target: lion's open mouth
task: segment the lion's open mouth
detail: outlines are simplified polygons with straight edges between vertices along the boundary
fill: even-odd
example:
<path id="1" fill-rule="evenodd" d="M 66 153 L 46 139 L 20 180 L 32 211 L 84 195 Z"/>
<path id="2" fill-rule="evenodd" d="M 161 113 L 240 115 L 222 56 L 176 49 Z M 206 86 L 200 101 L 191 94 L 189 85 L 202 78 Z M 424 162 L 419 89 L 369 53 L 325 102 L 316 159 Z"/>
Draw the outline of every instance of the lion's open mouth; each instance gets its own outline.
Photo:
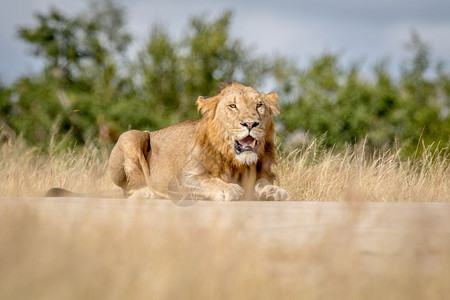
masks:
<path id="1" fill-rule="evenodd" d="M 243 152 L 247 151 L 251 151 L 256 153 L 257 151 L 258 142 L 250 135 L 245 138 L 241 140 L 236 140 L 235 143 L 235 150 L 236 154 L 240 154 Z"/>

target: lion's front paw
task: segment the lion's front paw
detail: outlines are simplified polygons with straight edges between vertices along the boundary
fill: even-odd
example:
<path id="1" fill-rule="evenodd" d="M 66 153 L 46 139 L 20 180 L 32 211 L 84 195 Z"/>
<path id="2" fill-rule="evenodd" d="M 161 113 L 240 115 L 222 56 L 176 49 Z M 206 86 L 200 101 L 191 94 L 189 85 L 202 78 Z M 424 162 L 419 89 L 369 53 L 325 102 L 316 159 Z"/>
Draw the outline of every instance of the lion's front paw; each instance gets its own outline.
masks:
<path id="1" fill-rule="evenodd" d="M 258 192 L 257 190 L 257 195 L 260 200 L 279 201 L 283 201 L 287 200 L 288 196 L 287 191 L 277 186 L 268 184 L 268 185 L 263 186 Z"/>
<path id="2" fill-rule="evenodd" d="M 240 186 L 237 184 L 226 184 L 226 186 L 222 187 L 223 188 L 217 190 L 212 196 L 212 200 L 217 201 L 233 201 L 238 200 L 242 197 L 244 193 L 244 189 Z"/>
<path id="3" fill-rule="evenodd" d="M 152 190 L 147 187 L 145 187 L 139 190 L 131 191 L 131 196 L 130 194 L 129 199 L 154 199 L 155 197 L 155 195 Z"/>

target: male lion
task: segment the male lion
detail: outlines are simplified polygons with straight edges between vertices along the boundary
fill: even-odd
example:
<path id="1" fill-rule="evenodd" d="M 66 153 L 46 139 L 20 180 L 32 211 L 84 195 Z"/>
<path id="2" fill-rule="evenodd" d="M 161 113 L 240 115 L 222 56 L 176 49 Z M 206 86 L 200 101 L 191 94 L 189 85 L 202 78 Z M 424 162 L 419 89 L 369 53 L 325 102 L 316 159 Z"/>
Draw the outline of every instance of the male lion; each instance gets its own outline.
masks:
<path id="1" fill-rule="evenodd" d="M 274 127 L 272 116 L 279 113 L 278 106 L 278 96 L 274 93 L 265 94 L 235 82 L 224 85 L 219 94 L 213 97 L 198 97 L 197 106 L 203 117 L 197 121 L 188 121 L 153 132 L 133 130 L 123 133 L 111 153 L 109 164 L 112 181 L 123 189 L 124 195 L 133 197 L 164 198 L 174 197 L 178 194 L 183 196 L 220 201 L 229 201 L 242 199 L 287 200 L 287 192 L 283 189 L 273 185 L 274 177 L 271 167 L 275 160 Z"/>

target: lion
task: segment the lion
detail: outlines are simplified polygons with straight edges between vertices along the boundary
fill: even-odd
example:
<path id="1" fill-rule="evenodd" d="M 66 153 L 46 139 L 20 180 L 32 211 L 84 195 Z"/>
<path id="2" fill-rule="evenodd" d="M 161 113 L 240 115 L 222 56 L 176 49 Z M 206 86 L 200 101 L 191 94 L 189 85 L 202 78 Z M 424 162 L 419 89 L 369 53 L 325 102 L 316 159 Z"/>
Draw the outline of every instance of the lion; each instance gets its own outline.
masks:
<path id="1" fill-rule="evenodd" d="M 123 133 L 112 150 L 109 160 L 109 169 L 112 181 L 123 190 L 123 196 L 134 198 L 185 198 L 221 201 L 250 200 L 287 200 L 288 196 L 286 190 L 274 185 L 275 174 L 271 170 L 276 158 L 275 127 L 272 117 L 279 113 L 277 93 L 266 94 L 236 82 L 231 82 L 222 86 L 220 91 L 216 96 L 210 97 L 199 96 L 196 103 L 202 118 L 196 121 L 187 121 L 167 127 L 157 131 L 147 131 L 131 130 Z"/>

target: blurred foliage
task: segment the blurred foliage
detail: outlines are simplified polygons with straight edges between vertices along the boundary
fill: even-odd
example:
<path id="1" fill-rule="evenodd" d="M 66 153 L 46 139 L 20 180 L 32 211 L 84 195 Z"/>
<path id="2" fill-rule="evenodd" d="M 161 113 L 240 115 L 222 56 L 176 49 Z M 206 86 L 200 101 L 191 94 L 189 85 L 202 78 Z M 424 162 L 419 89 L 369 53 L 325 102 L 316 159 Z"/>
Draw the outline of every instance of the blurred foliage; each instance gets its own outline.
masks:
<path id="1" fill-rule="evenodd" d="M 435 69 L 431 69 L 429 49 L 414 32 L 408 47 L 410 57 L 405 62 L 399 79 L 395 79 L 389 74 L 386 63 L 382 62 L 375 66 L 372 76 L 363 76 L 360 65 L 354 64 L 347 68 L 341 65 L 337 55 L 327 53 L 313 60 L 310 66 L 300 72 L 295 78 L 297 80 L 293 100 L 285 104 L 281 118 L 287 132 L 307 132 L 313 136 L 322 136 L 324 142 L 327 146 L 342 149 L 349 143 L 357 143 L 364 141 L 366 146 L 373 148 L 400 146 L 408 156 L 418 154 L 429 145 L 441 149 L 448 149 L 450 138 L 450 111 L 449 74 L 444 72 L 442 64 L 438 63 Z M 302 143 L 302 139 L 290 143 Z"/>
<path id="2" fill-rule="evenodd" d="M 35 15 L 36 25 L 18 28 L 18 37 L 29 45 L 32 53 L 45 62 L 45 66 L 40 73 L 22 77 L 10 85 L 0 84 L 0 124 L 2 132 L 8 131 L 7 137 L 19 132 L 31 145 L 46 146 L 54 134 L 64 134 L 69 144 L 82 144 L 97 137 L 107 145 L 117 139 L 120 133 L 131 128 L 153 130 L 188 119 L 199 118 L 194 102 L 199 95 L 206 96 L 216 95 L 219 83 L 235 80 L 262 90 L 269 82 L 279 94 L 283 112 L 278 121 L 282 138 L 286 145 L 292 147 L 306 142 L 305 136 L 321 136 L 327 146 L 342 150 L 345 144 L 366 141 L 366 146 L 374 148 L 391 147 L 395 144 L 401 145 L 410 156 L 423 145 L 444 148 L 448 147 L 450 134 L 450 76 L 442 62 L 435 63 L 426 44 L 414 33 L 407 47 L 408 55 L 398 76 L 391 76 L 387 62 L 377 64 L 370 75 L 364 74 L 360 64 L 342 65 L 340 56 L 327 52 L 312 60 L 309 65 L 302 69 L 284 57 L 265 57 L 257 54 L 241 40 L 230 36 L 232 13 L 227 11 L 215 18 L 202 15 L 190 19 L 181 39 L 173 39 L 161 24 L 153 26 L 145 45 L 132 60 L 126 52 L 134 39 L 126 29 L 125 10 L 111 0 L 93 1 L 86 10 L 75 16 L 69 16 L 55 8 Z"/>

